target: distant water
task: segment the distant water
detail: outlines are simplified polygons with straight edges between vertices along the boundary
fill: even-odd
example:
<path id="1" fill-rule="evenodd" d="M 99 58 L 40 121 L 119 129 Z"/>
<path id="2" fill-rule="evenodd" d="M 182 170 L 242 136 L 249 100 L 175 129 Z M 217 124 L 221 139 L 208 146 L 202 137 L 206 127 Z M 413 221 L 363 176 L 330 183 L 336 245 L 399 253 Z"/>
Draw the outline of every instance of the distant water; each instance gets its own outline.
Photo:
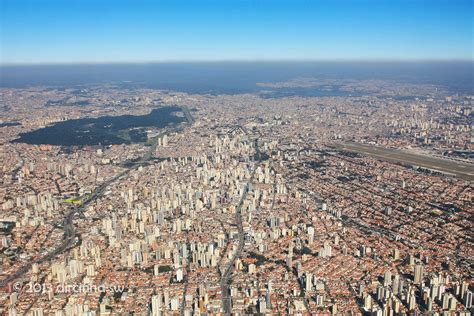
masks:
<path id="1" fill-rule="evenodd" d="M 143 87 L 173 90 L 192 93 L 233 94 L 258 91 L 265 89 L 256 85 L 260 82 L 279 82 L 301 77 L 311 77 L 319 79 L 377 79 L 394 80 L 415 83 L 427 83 L 445 86 L 455 92 L 474 93 L 474 62 L 464 62 L 226 62 L 204 63 L 171 63 L 125 64 L 54 65 L 20 66 L 6 66 L 0 67 L 0 87 L 11 87 L 46 86 L 67 87 L 103 83 L 120 83 L 128 87 Z"/>
<path id="2" fill-rule="evenodd" d="M 146 129 L 151 128 L 161 129 L 171 124 L 181 123 L 186 121 L 184 117 L 173 115 L 174 112 L 182 112 L 182 108 L 175 106 L 162 107 L 152 110 L 149 114 L 137 116 L 131 115 L 111 116 L 107 116 L 95 118 L 83 118 L 57 122 L 51 125 L 32 131 L 20 134 L 18 139 L 13 142 L 32 144 L 46 144 L 68 146 L 105 145 L 118 144 L 128 144 L 138 142 L 145 142 L 147 139 Z"/>

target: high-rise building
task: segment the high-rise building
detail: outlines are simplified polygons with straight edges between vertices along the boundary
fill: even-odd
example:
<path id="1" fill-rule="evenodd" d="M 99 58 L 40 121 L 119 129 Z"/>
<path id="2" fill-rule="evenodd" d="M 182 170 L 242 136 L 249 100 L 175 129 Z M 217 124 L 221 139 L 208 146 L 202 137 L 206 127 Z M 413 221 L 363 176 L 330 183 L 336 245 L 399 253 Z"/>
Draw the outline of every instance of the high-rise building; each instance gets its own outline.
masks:
<path id="1" fill-rule="evenodd" d="M 384 286 L 389 286 L 391 284 L 391 280 L 392 276 L 391 277 L 391 272 L 392 271 L 388 270 L 384 273 Z"/>
<path id="2" fill-rule="evenodd" d="M 152 316 L 157 316 L 161 315 L 162 296 L 163 295 L 160 294 L 152 296 L 151 303 L 151 312 Z"/>
<path id="3" fill-rule="evenodd" d="M 466 309 L 470 309 L 472 306 L 473 297 L 473 293 L 469 290 L 467 290 L 464 295 L 463 298 L 463 302 Z"/>
<path id="4" fill-rule="evenodd" d="M 414 273 L 414 283 L 417 284 L 421 284 L 423 279 L 423 270 L 424 270 L 422 265 L 420 264 L 419 264 L 415 266 Z"/>

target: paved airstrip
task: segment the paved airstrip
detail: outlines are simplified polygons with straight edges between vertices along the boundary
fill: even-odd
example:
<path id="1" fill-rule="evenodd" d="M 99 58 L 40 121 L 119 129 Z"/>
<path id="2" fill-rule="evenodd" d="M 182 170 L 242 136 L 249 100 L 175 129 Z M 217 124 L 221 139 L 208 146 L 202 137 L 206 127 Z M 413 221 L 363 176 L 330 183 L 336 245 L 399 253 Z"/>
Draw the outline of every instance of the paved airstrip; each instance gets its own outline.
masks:
<path id="1" fill-rule="evenodd" d="M 333 145 L 336 149 L 363 154 L 382 160 L 396 163 L 400 163 L 404 165 L 415 166 L 421 167 L 437 171 L 443 173 L 455 176 L 462 179 L 472 181 L 474 180 L 474 164 L 450 159 L 445 159 L 427 155 L 395 149 L 365 144 L 348 142 Z"/>

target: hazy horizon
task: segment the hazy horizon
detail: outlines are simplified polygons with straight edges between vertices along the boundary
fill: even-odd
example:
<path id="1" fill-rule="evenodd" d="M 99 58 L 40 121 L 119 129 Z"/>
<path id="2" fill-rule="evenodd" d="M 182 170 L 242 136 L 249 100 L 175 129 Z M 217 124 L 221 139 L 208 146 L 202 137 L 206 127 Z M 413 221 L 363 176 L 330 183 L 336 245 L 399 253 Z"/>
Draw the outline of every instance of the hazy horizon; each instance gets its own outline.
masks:
<path id="1" fill-rule="evenodd" d="M 59 66 L 92 65 L 129 65 L 152 64 L 205 64 L 228 63 L 408 63 L 474 63 L 474 57 L 471 59 L 458 59 L 454 58 L 436 59 L 425 58 L 423 59 L 385 59 L 381 58 L 367 59 L 359 59 L 355 58 L 351 59 L 323 59 L 325 58 L 317 59 L 223 59 L 175 60 L 144 60 L 114 61 L 91 61 L 83 62 L 79 61 L 63 62 L 45 62 L 23 63 L 0 63 L 0 67 L 25 66 Z"/>
<path id="2" fill-rule="evenodd" d="M 218 61 L 212 62 L 125 63 L 70 64 L 14 65 L 0 66 L 0 87 L 52 86 L 68 87 L 66 86 L 112 83 L 132 83 L 138 86 L 196 93 L 231 93 L 254 92 L 259 89 L 256 83 L 267 82 L 279 82 L 304 77 L 319 79 L 346 79 L 365 80 L 376 79 L 401 81 L 413 83 L 426 83 L 444 86 L 456 91 L 474 93 L 474 61 L 468 61 L 341 61 L 235 61 L 231 62 Z"/>

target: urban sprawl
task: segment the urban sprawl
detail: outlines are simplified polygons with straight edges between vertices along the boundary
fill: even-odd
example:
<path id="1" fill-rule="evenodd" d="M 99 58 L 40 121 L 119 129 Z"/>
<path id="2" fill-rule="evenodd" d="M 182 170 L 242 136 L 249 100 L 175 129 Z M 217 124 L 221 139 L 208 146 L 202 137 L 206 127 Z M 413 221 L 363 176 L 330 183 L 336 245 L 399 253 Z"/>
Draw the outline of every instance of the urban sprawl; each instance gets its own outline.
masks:
<path id="1" fill-rule="evenodd" d="M 341 96 L 271 96 L 278 89 L 325 89 L 335 82 L 300 79 L 276 84 L 260 83 L 262 92 L 230 95 L 195 94 L 110 84 L 65 88 L 43 87 L 1 89 L 0 136 L 0 315 L 246 315 L 470 315 L 473 307 L 473 192 L 474 166 L 472 125 L 474 96 L 453 93 L 439 86 L 382 81 L 342 81 Z M 68 120 L 149 114 L 153 109 L 174 106 L 172 115 L 181 119 L 164 127 L 135 127 L 119 132 L 126 141 L 85 145 L 56 145 L 40 140 L 36 143 L 22 142 L 20 136 Z M 138 133 L 144 133 L 145 141 L 129 140 Z"/>

